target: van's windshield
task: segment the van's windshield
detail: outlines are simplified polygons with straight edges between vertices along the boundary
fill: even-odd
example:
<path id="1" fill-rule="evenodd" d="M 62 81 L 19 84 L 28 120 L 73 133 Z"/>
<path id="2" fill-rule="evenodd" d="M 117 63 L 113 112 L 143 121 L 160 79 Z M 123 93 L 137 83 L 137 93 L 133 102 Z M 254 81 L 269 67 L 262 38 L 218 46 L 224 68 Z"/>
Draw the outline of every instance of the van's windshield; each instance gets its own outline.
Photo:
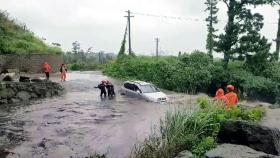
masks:
<path id="1" fill-rule="evenodd" d="M 160 90 L 154 86 L 152 85 L 142 85 L 141 88 L 142 93 L 151 93 L 160 92 Z"/>

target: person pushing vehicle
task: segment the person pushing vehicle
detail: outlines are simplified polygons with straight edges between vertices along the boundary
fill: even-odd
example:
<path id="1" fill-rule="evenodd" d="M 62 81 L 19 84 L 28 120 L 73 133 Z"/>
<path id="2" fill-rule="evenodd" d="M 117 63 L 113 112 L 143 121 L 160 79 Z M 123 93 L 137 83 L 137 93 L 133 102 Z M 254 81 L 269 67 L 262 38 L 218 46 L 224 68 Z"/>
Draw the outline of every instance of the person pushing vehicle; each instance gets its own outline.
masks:
<path id="1" fill-rule="evenodd" d="M 114 86 L 108 79 L 106 82 L 106 86 L 108 94 L 108 96 L 112 97 L 115 96 Z"/>
<path id="2" fill-rule="evenodd" d="M 106 89 L 106 81 L 102 80 L 104 81 L 100 81 L 102 82 L 96 87 L 94 88 L 99 88 L 100 90 L 100 97 L 104 97 L 102 96 L 106 97 L 107 96 Z"/>

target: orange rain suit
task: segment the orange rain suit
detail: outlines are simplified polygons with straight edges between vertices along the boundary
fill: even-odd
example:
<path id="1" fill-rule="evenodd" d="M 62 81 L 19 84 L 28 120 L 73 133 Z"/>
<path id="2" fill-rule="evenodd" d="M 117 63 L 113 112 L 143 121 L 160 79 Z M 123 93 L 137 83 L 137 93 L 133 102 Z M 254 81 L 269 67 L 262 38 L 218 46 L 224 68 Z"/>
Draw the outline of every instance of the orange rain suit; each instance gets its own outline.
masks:
<path id="1" fill-rule="evenodd" d="M 51 71 L 51 67 L 46 61 L 43 65 L 43 70 L 46 74 L 47 73 Z"/>
<path id="2" fill-rule="evenodd" d="M 232 91 L 233 92 L 229 92 L 229 93 L 225 95 L 225 97 L 227 100 L 227 108 L 229 108 L 237 105 L 238 101 L 238 97 L 237 94 Z"/>
<path id="3" fill-rule="evenodd" d="M 224 101 L 225 104 L 227 104 L 227 100 L 224 94 L 224 90 L 221 88 L 219 88 L 216 93 L 214 100 L 219 101 Z"/>

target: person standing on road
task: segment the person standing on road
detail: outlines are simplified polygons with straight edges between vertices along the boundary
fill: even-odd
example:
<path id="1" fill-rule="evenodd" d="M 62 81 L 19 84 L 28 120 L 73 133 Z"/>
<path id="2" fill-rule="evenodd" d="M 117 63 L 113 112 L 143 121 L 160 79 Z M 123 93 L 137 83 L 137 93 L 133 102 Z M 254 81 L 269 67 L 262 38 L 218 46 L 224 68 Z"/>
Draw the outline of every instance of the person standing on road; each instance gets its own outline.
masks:
<path id="1" fill-rule="evenodd" d="M 112 96 L 111 97 L 115 96 L 114 86 L 108 79 L 106 82 L 106 86 L 108 94 L 108 96 Z"/>
<path id="2" fill-rule="evenodd" d="M 233 85 L 228 85 L 227 88 L 228 92 L 225 96 L 225 97 L 227 100 L 227 108 L 231 108 L 232 107 L 237 106 L 238 101 L 238 97 L 236 93 L 234 92 L 235 88 Z"/>
<path id="3" fill-rule="evenodd" d="M 42 68 L 44 73 L 45 73 L 47 81 L 48 79 L 49 81 L 49 73 L 50 73 L 52 68 L 51 67 L 46 61 L 45 63 L 44 63 Z"/>
<path id="4" fill-rule="evenodd" d="M 106 89 L 106 81 L 102 80 L 104 81 L 100 81 L 102 82 L 96 87 L 94 88 L 99 88 L 101 92 L 100 93 L 100 97 L 104 97 L 102 96 L 106 97 L 107 96 Z"/>
<path id="5" fill-rule="evenodd" d="M 66 80 L 66 78 L 67 68 L 65 64 L 61 64 L 60 68 L 61 78 L 61 82 L 67 81 Z"/>

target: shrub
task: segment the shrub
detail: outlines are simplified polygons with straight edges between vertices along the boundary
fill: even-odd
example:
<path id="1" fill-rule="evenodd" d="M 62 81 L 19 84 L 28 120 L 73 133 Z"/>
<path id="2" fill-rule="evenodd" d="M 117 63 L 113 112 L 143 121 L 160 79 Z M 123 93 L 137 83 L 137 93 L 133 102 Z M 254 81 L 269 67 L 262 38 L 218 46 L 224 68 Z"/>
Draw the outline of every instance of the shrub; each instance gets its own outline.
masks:
<path id="1" fill-rule="evenodd" d="M 202 69 L 210 65 L 213 61 L 209 55 L 203 52 L 197 51 L 197 50 L 195 51 L 190 54 L 184 54 L 181 58 L 180 56 L 180 60 L 187 66 L 190 67 L 194 67 L 198 69 Z"/>
<path id="2" fill-rule="evenodd" d="M 192 148 L 192 153 L 197 156 L 200 157 L 201 157 L 206 153 L 204 152 L 212 149 L 215 148 L 217 144 L 214 138 L 212 137 L 207 137 L 205 138 L 200 142 Z"/>
<path id="3" fill-rule="evenodd" d="M 275 99 L 278 93 L 278 83 L 275 82 L 268 78 L 267 78 L 260 76 L 255 76 L 251 73 L 245 70 L 237 69 L 231 71 L 230 79 L 229 83 L 233 84 L 238 90 L 242 97 L 245 97 L 251 99 L 258 99 L 263 101 L 267 101 L 272 103 L 275 102 Z"/>
<path id="4" fill-rule="evenodd" d="M 262 75 L 267 78 L 269 78 L 273 81 L 279 83 L 280 83 L 280 63 L 278 62 L 271 62 L 273 63 L 269 63 L 265 70 L 263 71 Z"/>

